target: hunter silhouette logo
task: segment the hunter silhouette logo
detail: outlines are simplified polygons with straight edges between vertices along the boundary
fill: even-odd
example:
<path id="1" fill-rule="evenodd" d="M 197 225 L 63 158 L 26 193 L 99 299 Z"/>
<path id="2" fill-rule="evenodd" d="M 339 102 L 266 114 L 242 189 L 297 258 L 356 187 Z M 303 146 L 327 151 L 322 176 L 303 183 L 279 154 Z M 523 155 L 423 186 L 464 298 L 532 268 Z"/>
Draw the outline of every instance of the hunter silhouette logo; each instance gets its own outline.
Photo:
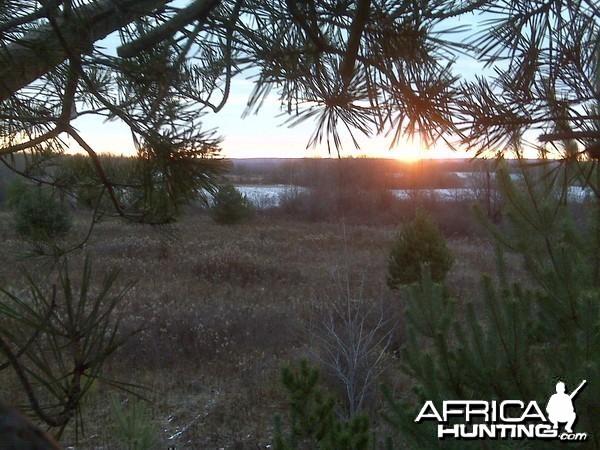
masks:
<path id="1" fill-rule="evenodd" d="M 558 423 L 566 423 L 565 428 L 565 432 L 572 433 L 572 427 L 576 420 L 576 415 L 572 400 L 586 383 L 584 379 L 581 384 L 570 394 L 565 394 L 565 384 L 560 380 L 556 385 L 556 393 L 550 397 L 546 410 L 548 414 L 548 419 L 553 423 L 553 429 L 558 429 Z"/>
<path id="2" fill-rule="evenodd" d="M 565 383 L 560 381 L 555 385 L 556 393 L 549 398 L 545 413 L 535 400 L 525 401 L 513 399 L 507 400 L 443 400 L 441 407 L 430 400 L 426 401 L 415 419 L 415 423 L 428 422 L 437 423 L 437 436 L 440 440 L 451 438 L 461 440 L 490 439 L 495 440 L 516 440 L 531 439 L 573 441 L 585 441 L 588 433 L 582 432 L 576 433 L 572 431 L 577 418 L 573 400 L 586 383 L 584 379 L 578 387 L 569 394 L 566 393 Z M 564 432 L 559 430 L 560 424 L 564 424 Z"/>

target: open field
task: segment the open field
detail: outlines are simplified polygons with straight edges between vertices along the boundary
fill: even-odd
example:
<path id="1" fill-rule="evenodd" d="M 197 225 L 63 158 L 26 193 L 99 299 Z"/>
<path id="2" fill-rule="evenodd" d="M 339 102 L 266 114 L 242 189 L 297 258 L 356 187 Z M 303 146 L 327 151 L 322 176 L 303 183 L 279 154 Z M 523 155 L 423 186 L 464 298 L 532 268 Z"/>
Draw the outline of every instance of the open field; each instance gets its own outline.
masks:
<path id="1" fill-rule="evenodd" d="M 385 309 L 394 333 L 381 378 L 399 393 L 406 393 L 406 385 L 393 352 L 402 346 L 402 295 L 388 291 L 385 282 L 388 253 L 400 224 L 372 225 L 293 221 L 282 217 L 259 216 L 247 223 L 230 227 L 216 225 L 208 216 L 197 210 L 189 210 L 182 220 L 168 229 L 170 233 L 114 220 L 99 224 L 84 251 L 92 255 L 96 280 L 113 267 L 122 267 L 119 283 L 136 282 L 121 304 L 124 331 L 144 326 L 108 363 L 106 376 L 147 387 L 144 393 L 151 401 L 151 419 L 156 425 L 160 448 L 265 448 L 271 442 L 274 413 L 286 414 L 286 398 L 278 379 L 282 362 L 295 362 L 316 348 L 308 324 L 318 321 L 325 304 L 337 295 L 346 279 L 352 296 Z M 463 299 L 475 298 L 481 272 L 494 273 L 494 253 L 488 239 L 470 236 L 448 238 L 456 261 L 447 279 L 452 293 Z M 112 424 L 109 398 L 117 394 L 122 401 L 127 396 L 103 384 L 97 384 L 84 406 L 85 429 L 75 445 L 74 429 L 69 429 L 61 441 L 79 448 L 119 448 L 109 432 Z M 10 227 L 8 214 L 3 213 L 0 222 L 0 236 L 3 242 L 0 282 L 3 287 L 22 286 L 18 271 L 19 257 L 27 248 Z M 23 400 L 14 380 L 4 370 L 0 387 L 0 397 L 16 405 Z M 85 233 L 86 218 L 78 214 L 71 239 Z M 373 393 L 367 407 L 374 413 L 382 407 L 378 392 Z M 331 390 L 341 390 L 338 382 L 324 372 L 324 381 Z M 70 257 L 72 269 L 81 265 L 81 252 Z M 23 261 L 30 268 L 40 263 Z M 45 268 L 38 266 L 38 275 L 43 276 Z"/>

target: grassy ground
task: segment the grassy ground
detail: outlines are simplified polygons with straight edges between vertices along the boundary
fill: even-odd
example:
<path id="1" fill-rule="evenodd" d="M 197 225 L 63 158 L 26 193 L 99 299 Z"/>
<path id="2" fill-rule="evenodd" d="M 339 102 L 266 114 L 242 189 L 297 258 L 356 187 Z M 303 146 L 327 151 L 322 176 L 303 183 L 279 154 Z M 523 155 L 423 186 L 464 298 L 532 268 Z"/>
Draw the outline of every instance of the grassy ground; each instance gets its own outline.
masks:
<path id="1" fill-rule="evenodd" d="M 136 281 L 120 308 L 125 319 L 122 324 L 125 331 L 144 326 L 111 360 L 105 371 L 108 376 L 147 387 L 145 394 L 152 402 L 149 415 L 156 428 L 159 448 L 265 448 L 271 441 L 274 413 L 286 413 L 286 399 L 278 378 L 282 362 L 293 362 L 310 353 L 310 339 L 307 324 L 319 314 L 318 305 L 339 292 L 338 280 L 348 278 L 351 291 L 367 301 L 380 302 L 389 310 L 395 332 L 391 350 L 402 345 L 401 296 L 388 291 L 385 285 L 388 252 L 398 229 L 397 225 L 344 225 L 340 223 L 303 223 L 280 218 L 258 217 L 248 223 L 231 227 L 219 226 L 197 211 L 191 211 L 166 234 L 151 228 L 113 221 L 99 224 L 84 251 L 91 255 L 98 278 L 112 268 L 122 267 L 119 284 Z M 483 238 L 463 237 L 448 239 L 457 261 L 447 278 L 451 291 L 461 298 L 474 298 L 481 272 L 494 273 L 494 255 L 490 242 Z M 109 399 L 115 394 L 122 402 L 127 396 L 103 384 L 97 384 L 84 406 L 85 431 L 77 439 L 70 428 L 61 441 L 77 448 L 117 448 Z M 0 217 L 0 237 L 3 241 L 0 282 L 5 287 L 19 285 L 18 264 L 31 266 L 39 263 L 18 260 L 27 246 L 11 231 L 6 214 Z M 400 391 L 404 389 L 397 361 L 390 353 L 382 379 Z M 0 398 L 17 403 L 20 391 L 5 370 L 0 375 Z M 85 234 L 85 217 L 77 217 L 74 236 Z M 73 266 L 80 265 L 81 253 L 73 253 Z M 376 394 L 369 405 L 375 411 L 380 405 Z M 336 389 L 335 381 L 325 376 L 331 389 Z"/>

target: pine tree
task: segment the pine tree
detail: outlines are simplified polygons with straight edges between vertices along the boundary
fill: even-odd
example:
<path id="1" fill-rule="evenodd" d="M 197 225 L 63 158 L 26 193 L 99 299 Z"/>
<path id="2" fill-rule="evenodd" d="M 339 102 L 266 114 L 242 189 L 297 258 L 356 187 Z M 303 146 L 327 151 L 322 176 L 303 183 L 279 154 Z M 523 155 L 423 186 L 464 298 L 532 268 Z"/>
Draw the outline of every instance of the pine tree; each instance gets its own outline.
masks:
<path id="1" fill-rule="evenodd" d="M 308 449 L 339 450 L 356 450 L 367 449 L 370 443 L 369 420 L 365 414 L 357 414 L 353 419 L 343 420 L 337 417 L 336 410 L 337 401 L 334 395 L 323 390 L 319 385 L 319 373 L 318 369 L 309 365 L 304 359 L 296 370 L 289 366 L 282 367 L 282 382 L 288 392 L 290 419 L 291 424 L 287 438 L 282 430 L 281 418 L 276 417 L 275 448 L 279 450 Z"/>
<path id="2" fill-rule="evenodd" d="M 213 203 L 210 208 L 210 216 L 218 223 L 226 225 L 232 225 L 238 223 L 252 215 L 254 210 L 252 205 L 245 195 L 240 192 L 233 184 L 225 184 L 218 189 L 213 198 Z"/>
<path id="3" fill-rule="evenodd" d="M 544 407 L 557 381 L 562 380 L 572 391 L 583 379 L 589 382 L 574 402 L 578 419 L 576 431 L 587 432 L 586 448 L 600 448 L 599 405 L 600 387 L 596 381 L 600 372 L 600 286 L 595 275 L 596 240 L 599 232 L 598 224 L 590 220 L 584 230 L 576 231 L 572 210 L 562 194 L 567 187 L 548 176 L 548 168 L 535 175 L 526 170 L 518 188 L 505 172 L 501 177 L 509 225 L 503 231 L 488 224 L 497 238 L 498 281 L 482 277 L 480 299 L 446 299 L 443 290 L 434 284 L 429 276 L 424 276 L 419 285 L 410 287 L 405 295 L 406 309 L 407 344 L 403 356 L 403 369 L 414 381 L 414 397 L 407 401 L 394 400 L 388 390 L 386 394 L 390 408 L 386 417 L 401 433 L 403 438 L 422 449 L 441 446 L 435 430 L 427 425 L 413 423 L 418 411 L 427 399 L 439 405 L 443 400 L 462 399 L 536 401 Z M 526 284 L 511 281 L 506 273 L 503 254 L 507 250 L 520 254 L 528 277 Z M 444 448 L 480 447 L 482 442 L 468 444 L 464 441 L 443 440 Z M 530 441 L 531 448 L 550 448 L 555 441 Z M 591 219 L 596 216 L 598 202 L 589 205 Z M 507 442 L 502 445 L 519 447 L 520 442 Z"/>
<path id="4" fill-rule="evenodd" d="M 400 286 L 416 282 L 420 279 L 423 265 L 428 266 L 433 281 L 439 282 L 443 280 L 453 264 L 453 258 L 439 229 L 433 220 L 424 211 L 418 210 L 414 219 L 404 225 L 395 242 L 390 253 L 389 260 L 387 283 L 391 289 L 396 289 Z"/>

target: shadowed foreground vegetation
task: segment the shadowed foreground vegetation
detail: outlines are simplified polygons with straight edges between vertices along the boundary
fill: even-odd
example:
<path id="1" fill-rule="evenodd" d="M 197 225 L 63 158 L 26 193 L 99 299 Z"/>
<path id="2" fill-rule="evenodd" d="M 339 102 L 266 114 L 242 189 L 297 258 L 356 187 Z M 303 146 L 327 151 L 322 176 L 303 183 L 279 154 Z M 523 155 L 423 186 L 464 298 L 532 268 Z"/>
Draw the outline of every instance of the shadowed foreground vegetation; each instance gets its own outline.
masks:
<path id="1" fill-rule="evenodd" d="M 325 315 L 325 304 L 340 291 L 340 279 L 347 276 L 349 289 L 355 295 L 386 310 L 393 332 L 379 379 L 400 394 L 405 388 L 396 357 L 403 340 L 400 293 L 390 293 L 385 284 L 389 250 L 400 225 L 375 225 L 293 221 L 284 216 L 259 216 L 234 228 L 215 224 L 205 212 L 190 208 L 181 221 L 166 231 L 114 221 L 99 224 L 85 250 L 94 256 L 95 276 L 99 279 L 113 267 L 123 268 L 118 284 L 136 283 L 119 307 L 124 317 L 120 332 L 127 333 L 142 327 L 115 355 L 105 367 L 106 377 L 147 387 L 142 394 L 151 401 L 147 415 L 156 428 L 158 448 L 255 448 L 272 443 L 274 414 L 286 412 L 286 396 L 279 379 L 282 363 L 295 363 L 306 355 L 314 360 L 315 341 L 310 325 Z M 61 440 L 65 446 L 79 442 L 75 448 L 118 448 L 110 428 L 114 426 L 110 398 L 116 394 L 126 410 L 133 398 L 98 381 L 83 405 L 84 431 L 76 438 L 74 428 L 68 428 Z M 491 243 L 482 237 L 450 237 L 448 243 L 456 262 L 446 278 L 451 291 L 460 297 L 474 297 L 481 272 L 494 273 L 494 258 Z M 4 243 L 0 275 L 1 286 L 8 289 L 25 285 L 18 271 L 19 257 L 29 248 L 11 228 L 8 213 L 1 213 L 0 236 Z M 0 396 L 11 404 L 23 404 L 25 400 L 10 372 L 4 370 Z M 70 240 L 85 233 L 87 221 L 83 213 L 76 214 Z M 383 404 L 379 391 L 370 392 L 365 411 L 376 412 Z M 324 367 L 321 375 L 328 388 L 343 395 L 341 385 Z M 75 273 L 84 258 L 70 258 Z M 40 265 L 38 273 L 41 279 L 47 268 Z"/>

